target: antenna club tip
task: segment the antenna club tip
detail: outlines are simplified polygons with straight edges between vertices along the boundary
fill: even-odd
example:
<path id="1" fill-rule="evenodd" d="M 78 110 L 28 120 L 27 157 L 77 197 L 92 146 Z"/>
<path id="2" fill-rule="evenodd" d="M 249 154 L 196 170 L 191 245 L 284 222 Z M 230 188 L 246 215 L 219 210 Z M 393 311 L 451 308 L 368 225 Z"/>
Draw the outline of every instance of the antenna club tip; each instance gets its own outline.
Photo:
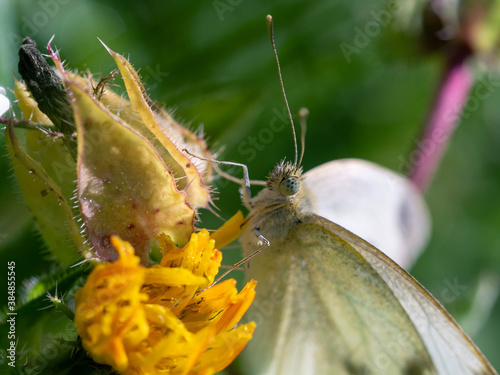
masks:
<path id="1" fill-rule="evenodd" d="M 268 33 L 272 41 L 273 37 L 273 22 L 272 17 L 271 15 L 267 15 L 266 18 L 266 22 Z"/>
<path id="2" fill-rule="evenodd" d="M 299 117 L 304 118 L 308 116 L 309 114 L 309 110 L 307 108 L 303 107 L 299 109 Z"/>

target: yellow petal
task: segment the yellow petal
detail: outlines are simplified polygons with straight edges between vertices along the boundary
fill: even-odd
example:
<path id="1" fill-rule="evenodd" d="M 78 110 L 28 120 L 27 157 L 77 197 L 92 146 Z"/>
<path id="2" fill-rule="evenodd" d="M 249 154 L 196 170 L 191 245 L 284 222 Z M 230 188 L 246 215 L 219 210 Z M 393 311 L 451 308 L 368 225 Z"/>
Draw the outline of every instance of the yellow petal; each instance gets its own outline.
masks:
<path id="1" fill-rule="evenodd" d="M 209 350 L 203 353 L 196 365 L 192 368 L 192 373 L 201 373 L 202 369 L 209 368 L 215 372 L 219 372 L 228 366 L 244 348 L 247 343 L 251 338 L 256 326 L 254 322 L 250 322 L 223 334 L 216 336 L 216 337 Z"/>
<path id="2" fill-rule="evenodd" d="M 98 265 L 89 277 L 86 284 L 76 295 L 76 323 L 85 347 L 98 362 L 110 364 L 122 374 L 213 374 L 225 368 L 238 354 L 250 339 L 255 328 L 253 322 L 234 328 L 254 298 L 256 281 L 249 282 L 241 292 L 237 292 L 235 280 L 227 280 L 197 294 L 198 285 L 190 286 L 191 281 L 206 282 L 206 276 L 196 276 L 195 272 L 206 272 L 206 263 L 213 262 L 213 255 L 221 252 L 214 248 L 214 242 L 205 230 L 192 235 L 189 243 L 180 250 L 169 241 L 167 236 L 158 236 L 160 244 L 166 245 L 164 256 L 175 268 L 158 265 L 148 269 L 139 265 L 139 258 L 133 255 L 133 247 L 128 243 L 112 235 L 111 241 L 120 256 L 116 263 Z"/>
<path id="3" fill-rule="evenodd" d="M 145 284 L 151 284 L 156 283 L 170 286 L 193 285 L 203 285 L 207 283 L 207 279 L 201 276 L 196 276 L 190 271 L 186 269 L 182 268 L 177 268 L 155 267 L 155 266 L 146 270 L 146 275 Z"/>
<path id="4" fill-rule="evenodd" d="M 128 357 L 127 352 L 149 336 L 149 326 L 146 321 L 146 314 L 142 303 L 148 298 L 140 290 L 144 280 L 144 268 L 139 265 L 139 258 L 134 255 L 133 250 L 130 244 L 112 236 L 111 241 L 116 247 L 120 257 L 115 263 L 101 264 L 95 267 L 83 288 L 77 291 L 75 295 L 75 324 L 82 339 L 83 346 L 90 352 L 96 361 L 114 366 L 117 370 L 122 371 L 128 367 Z"/>
<path id="5" fill-rule="evenodd" d="M 216 327 L 216 331 L 219 332 L 231 329 L 233 327 L 237 324 L 249 307 L 253 301 L 255 297 L 255 287 L 258 282 L 252 280 L 247 283 L 241 292 L 230 301 L 231 304 L 229 306 L 218 321 Z"/>
<path id="6" fill-rule="evenodd" d="M 242 212 L 238 211 L 237 213 L 222 225 L 219 229 L 212 233 L 211 238 L 215 241 L 217 249 L 221 249 L 228 244 L 235 240 L 245 231 L 246 225 L 246 220 L 243 216 Z"/>

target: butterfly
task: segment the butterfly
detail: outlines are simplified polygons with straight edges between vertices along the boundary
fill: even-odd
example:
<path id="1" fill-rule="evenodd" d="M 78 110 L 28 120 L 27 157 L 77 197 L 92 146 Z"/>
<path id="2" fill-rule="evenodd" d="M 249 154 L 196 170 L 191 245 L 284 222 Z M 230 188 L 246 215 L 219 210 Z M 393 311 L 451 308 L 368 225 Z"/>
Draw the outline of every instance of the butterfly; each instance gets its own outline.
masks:
<path id="1" fill-rule="evenodd" d="M 249 374 L 497 374 L 486 358 L 436 299 L 407 272 L 370 242 L 383 248 L 404 247 L 412 251 L 421 246 L 428 230 L 423 203 L 409 182 L 395 173 L 367 162 L 352 159 L 327 163 L 303 174 L 295 140 L 295 162 L 282 161 L 272 170 L 264 188 L 252 199 L 247 169 L 244 165 L 245 182 L 242 187 L 243 199 L 249 210 L 247 228 L 240 240 L 247 260 L 251 258 L 247 276 L 258 281 L 256 298 L 246 317 L 258 324 L 254 336 L 242 353 L 242 369 Z M 352 192 L 373 190 L 361 202 L 360 213 L 364 203 L 379 199 L 372 219 L 355 230 L 370 238 L 370 225 L 382 229 L 367 241 L 334 222 L 336 208 L 355 209 L 359 195 L 353 194 L 350 203 L 336 202 L 335 190 L 340 182 L 352 187 Z M 268 28 L 279 71 L 279 64 L 273 38 L 272 17 L 267 16 Z M 392 223 L 376 210 L 389 210 Z"/>

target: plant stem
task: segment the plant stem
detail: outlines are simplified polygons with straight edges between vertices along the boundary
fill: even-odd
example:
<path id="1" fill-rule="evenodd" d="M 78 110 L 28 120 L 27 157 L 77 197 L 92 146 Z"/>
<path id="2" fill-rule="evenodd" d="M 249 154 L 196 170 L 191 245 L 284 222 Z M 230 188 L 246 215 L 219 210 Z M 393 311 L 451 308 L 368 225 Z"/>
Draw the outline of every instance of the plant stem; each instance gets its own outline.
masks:
<path id="1" fill-rule="evenodd" d="M 474 82 L 474 76 L 467 64 L 467 59 L 471 54 L 471 50 L 464 45 L 458 45 L 453 54 L 449 55 L 443 77 L 441 81 L 426 124 L 422 135 L 417 143 L 416 148 L 411 152 L 409 160 L 412 165 L 408 176 L 421 191 L 425 191 L 429 185 L 439 165 L 450 138 L 459 122 Z"/>

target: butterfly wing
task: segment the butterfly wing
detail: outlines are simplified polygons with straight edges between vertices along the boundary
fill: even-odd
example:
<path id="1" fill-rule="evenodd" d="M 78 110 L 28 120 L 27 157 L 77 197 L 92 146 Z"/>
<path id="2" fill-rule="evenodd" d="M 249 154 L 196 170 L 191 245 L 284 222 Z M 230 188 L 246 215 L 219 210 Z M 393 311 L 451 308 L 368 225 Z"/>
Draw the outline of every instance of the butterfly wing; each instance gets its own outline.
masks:
<path id="1" fill-rule="evenodd" d="M 321 224 L 334 234 L 340 237 L 351 244 L 377 272 L 393 293 L 410 318 L 423 341 L 439 374 L 497 374 L 485 357 L 471 340 L 444 308 L 423 286 L 404 270 L 381 252 L 360 238 L 336 224 L 325 221 Z"/>
<path id="2" fill-rule="evenodd" d="M 257 297 L 248 315 L 249 319 L 256 321 L 258 328 L 243 354 L 244 365 L 249 374 L 493 374 L 494 371 L 479 351 L 441 306 L 409 275 L 383 254 L 353 234 L 321 217 L 312 214 L 300 224 L 295 225 L 283 241 L 274 241 L 271 246 L 252 260 L 248 276 L 258 280 Z"/>
<path id="3" fill-rule="evenodd" d="M 388 169 L 367 161 L 356 159 L 342 159 L 326 163 L 307 172 L 304 179 L 303 186 L 309 199 L 310 211 L 344 227 L 361 237 L 381 250 L 403 267 L 409 267 L 426 244 L 429 236 L 430 220 L 425 204 L 419 192 L 406 178 Z"/>

